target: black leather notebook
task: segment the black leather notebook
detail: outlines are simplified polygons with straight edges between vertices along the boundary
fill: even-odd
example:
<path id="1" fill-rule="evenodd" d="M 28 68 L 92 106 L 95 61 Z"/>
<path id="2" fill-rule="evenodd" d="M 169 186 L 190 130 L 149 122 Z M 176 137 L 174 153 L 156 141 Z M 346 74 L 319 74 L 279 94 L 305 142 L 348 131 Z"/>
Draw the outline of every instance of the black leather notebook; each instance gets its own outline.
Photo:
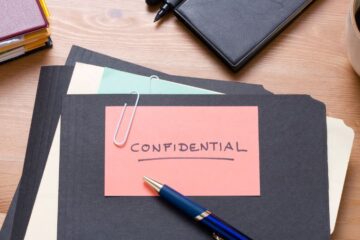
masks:
<path id="1" fill-rule="evenodd" d="M 184 0 L 175 8 L 175 15 L 211 48 L 226 63 L 234 70 L 238 70 L 246 63 L 283 29 L 290 22 L 310 4 L 314 0 Z"/>

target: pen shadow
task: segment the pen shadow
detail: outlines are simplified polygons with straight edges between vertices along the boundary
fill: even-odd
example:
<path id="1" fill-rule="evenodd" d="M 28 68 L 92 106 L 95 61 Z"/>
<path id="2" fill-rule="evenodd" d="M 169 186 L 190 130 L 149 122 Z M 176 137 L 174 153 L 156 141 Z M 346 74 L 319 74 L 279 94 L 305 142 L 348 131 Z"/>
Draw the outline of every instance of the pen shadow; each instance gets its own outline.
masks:
<path id="1" fill-rule="evenodd" d="M 164 16 L 156 22 L 155 21 L 156 26 L 155 27 L 156 29 L 160 28 L 163 24 L 166 24 L 169 20 L 170 18 L 174 17 L 173 14 L 167 14 Z M 155 15 L 154 16 L 155 18 Z"/>
<path id="2" fill-rule="evenodd" d="M 221 71 L 226 74 L 227 78 L 233 81 L 241 81 L 242 77 L 246 75 L 253 66 L 259 63 L 264 58 L 269 55 L 275 45 L 281 44 L 283 42 L 286 35 L 290 34 L 298 28 L 303 22 L 310 21 L 311 16 L 324 4 L 324 1 L 314 1 L 310 4 L 304 9 L 302 13 L 297 16 L 281 31 L 267 44 L 256 54 L 242 67 L 238 71 L 234 71 L 224 63 L 222 59 L 217 55 L 201 40 L 188 28 L 180 21 L 182 20 L 175 21 L 175 23 L 179 29 L 188 32 L 190 37 L 197 46 L 203 53 L 213 61 L 214 65 L 218 65 Z M 301 21 L 299 20 L 301 17 Z"/>
<path id="3" fill-rule="evenodd" d="M 189 226 L 193 227 L 195 231 L 201 232 L 201 234 L 209 234 L 209 230 L 207 229 L 202 225 L 191 219 L 178 209 L 177 209 L 167 201 L 159 197 L 156 197 L 154 198 L 157 203 L 157 204 L 166 209 L 169 213 L 169 214 L 173 214 L 176 216 L 173 216 L 179 219 L 179 221 L 183 221 L 183 222 L 188 224 Z M 150 192 L 154 192 L 154 189 L 144 182 L 143 184 Z"/>
<path id="4" fill-rule="evenodd" d="M 157 196 L 156 201 L 168 210 L 169 214 L 173 214 L 174 216 L 175 217 L 179 219 L 179 221 L 182 221 L 186 223 L 196 231 L 200 233 L 199 234 L 209 235 L 209 232 L 211 235 L 211 232 L 203 225 L 197 222 L 193 219 L 189 219 L 189 217 L 184 214 L 184 213 L 177 209 L 172 205 L 168 202 L 164 200 Z"/>
<path id="5" fill-rule="evenodd" d="M 152 5 L 147 5 L 147 8 L 148 12 L 155 13 L 159 10 L 159 6 L 161 5 L 157 4 L 159 5 L 154 5 L 150 6 Z"/>

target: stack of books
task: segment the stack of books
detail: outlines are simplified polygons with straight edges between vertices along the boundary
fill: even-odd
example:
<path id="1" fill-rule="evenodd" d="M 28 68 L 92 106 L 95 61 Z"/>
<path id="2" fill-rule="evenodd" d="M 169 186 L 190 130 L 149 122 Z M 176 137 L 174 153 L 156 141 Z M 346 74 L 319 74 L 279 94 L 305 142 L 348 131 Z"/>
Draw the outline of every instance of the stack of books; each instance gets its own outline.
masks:
<path id="1" fill-rule="evenodd" d="M 45 4 L 45 0 L 0 0 L 0 14 L 1 18 L 0 27 L 0 64 L 17 58 L 34 52 L 41 49 L 52 47 L 52 42 L 50 37 L 49 24 L 48 20 L 49 14 L 48 10 Z"/>

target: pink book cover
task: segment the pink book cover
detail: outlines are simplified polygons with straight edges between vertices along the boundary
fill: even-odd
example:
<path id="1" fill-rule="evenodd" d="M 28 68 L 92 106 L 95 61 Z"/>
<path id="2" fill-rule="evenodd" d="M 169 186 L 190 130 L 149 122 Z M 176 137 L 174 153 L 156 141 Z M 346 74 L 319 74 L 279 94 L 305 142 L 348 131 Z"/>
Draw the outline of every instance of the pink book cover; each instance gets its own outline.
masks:
<path id="1" fill-rule="evenodd" d="M 48 26 L 48 22 L 38 0 L 0 0 L 0 41 L 19 35 L 23 34 L 44 28 Z"/>

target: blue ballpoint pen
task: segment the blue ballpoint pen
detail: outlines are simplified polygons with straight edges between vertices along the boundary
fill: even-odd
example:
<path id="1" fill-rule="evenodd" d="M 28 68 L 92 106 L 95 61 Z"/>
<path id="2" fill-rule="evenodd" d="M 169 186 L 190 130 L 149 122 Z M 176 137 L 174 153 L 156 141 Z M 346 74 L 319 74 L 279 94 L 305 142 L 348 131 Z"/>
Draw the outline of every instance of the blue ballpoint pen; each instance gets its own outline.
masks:
<path id="1" fill-rule="evenodd" d="M 213 234 L 214 239 L 219 240 L 251 240 L 251 238 L 247 236 L 217 217 L 205 208 L 197 204 L 188 198 L 184 196 L 168 186 L 158 182 L 152 179 L 145 176 L 144 181 L 151 187 L 158 192 L 161 198 L 162 198 L 177 208 L 190 217 L 194 219 L 207 227 Z"/>

